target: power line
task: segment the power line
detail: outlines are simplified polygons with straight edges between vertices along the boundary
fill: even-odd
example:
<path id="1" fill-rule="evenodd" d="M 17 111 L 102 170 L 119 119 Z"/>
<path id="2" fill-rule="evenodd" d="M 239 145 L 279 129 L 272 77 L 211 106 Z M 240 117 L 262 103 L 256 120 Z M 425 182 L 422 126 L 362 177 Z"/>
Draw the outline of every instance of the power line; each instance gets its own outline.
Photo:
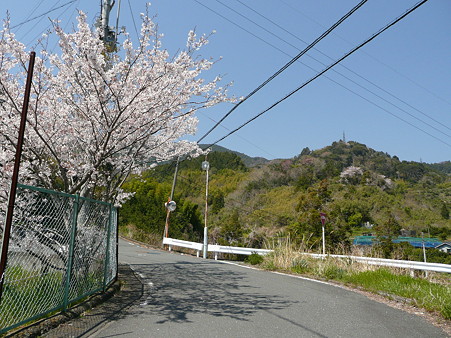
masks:
<path id="1" fill-rule="evenodd" d="M 72 3 L 78 1 L 76 0 L 72 0 L 56 8 L 51 9 L 44 13 L 22 22 L 21 23 L 14 26 L 10 27 L 10 29 L 13 29 L 24 24 L 34 20 L 41 17 L 45 16 L 45 15 L 50 13 L 56 10 L 66 6 Z"/>
<path id="2" fill-rule="evenodd" d="M 386 94 L 398 100 L 436 123 L 449 130 L 451 130 L 451 128 L 444 124 L 422 111 L 413 106 L 404 100 L 391 93 L 380 86 L 371 81 L 357 73 L 350 68 L 343 64 L 339 65 L 344 68 L 353 74 L 365 81 L 369 83 Z M 268 21 L 274 25 L 299 41 L 306 44 L 308 43 L 296 35 L 287 30 L 269 18 L 260 13 L 251 7 L 240 0 L 235 0 L 250 10 L 254 13 Z M 342 76 L 361 87 L 382 99 L 388 103 L 403 111 L 407 114 L 418 120 L 439 132 L 451 138 L 451 136 L 434 127 L 409 113 L 398 106 L 379 96 L 365 87 L 362 86 L 336 70 L 332 70 L 336 73 Z M 226 6 L 247 20 L 250 21 L 259 27 L 263 29 L 272 35 L 280 39 L 292 47 L 297 48 L 287 41 L 281 38 L 277 35 L 268 30 L 247 17 Z M 312 48 L 317 52 L 331 60 L 334 60 L 317 48 Z M 324 66 L 327 65 L 312 56 L 307 54 L 307 56 L 311 58 Z M 327 77 L 329 80 L 331 78 Z"/>
<path id="3" fill-rule="evenodd" d="M 213 126 L 206 134 L 199 139 L 198 143 L 211 133 L 212 129 L 213 130 L 238 107 L 249 98 L 257 92 L 291 65 L 295 62 L 309 50 L 320 41 L 324 38 L 358 9 L 368 1 L 366 0 L 362 0 L 354 7 L 317 38 L 301 52 L 282 67 L 250 93 L 242 100 L 231 109 L 224 117 L 220 119 L 218 123 Z M 193 0 L 203 6 L 211 10 L 211 9 L 201 3 L 197 0 Z M 214 12 L 219 15 L 221 14 Z M 223 3 L 217 0 L 218 2 Z"/>
<path id="4" fill-rule="evenodd" d="M 451 135 L 444 132 L 432 125 L 426 122 L 402 108 L 395 104 L 389 101 L 383 97 L 377 94 L 341 73 L 334 69 L 332 71 L 342 76 L 356 85 L 367 91 L 371 93 L 382 100 L 395 107 L 407 114 L 413 118 L 421 122 L 440 133 L 446 136 L 451 138 Z M 298 48 L 274 33 L 247 17 L 227 5 L 226 5 L 219 0 L 215 0 L 224 6 L 242 17 L 246 20 L 251 22 L 267 32 L 272 35 L 294 48 L 298 49 Z M 384 89 L 361 76 L 344 65 L 340 65 L 357 76 L 364 80 L 373 85 L 377 88 L 381 90 L 395 98 L 398 98 Z M 428 115 L 411 106 L 425 116 L 448 129 L 451 130 L 451 129 Z M 251 10 L 279 27 L 278 25 L 271 20 L 265 17 L 247 5 L 243 4 L 243 5 Z M 312 56 L 306 55 L 324 66 L 327 65 Z M 315 48 L 313 49 L 317 51 L 331 60 L 334 60 L 324 53 Z M 307 43 L 296 36 L 294 37 L 304 43 Z M 239 0 L 236 0 L 241 3 L 243 3 Z M 330 80 L 330 77 L 325 76 Z M 353 93 L 355 91 L 349 90 Z M 401 99 L 397 99 L 403 102 Z M 289 33 L 293 36 L 295 35 Z M 410 106 L 407 102 L 406 104 Z"/>
<path id="5" fill-rule="evenodd" d="M 451 106 L 451 102 L 438 95 L 427 88 L 404 74 L 403 74 L 393 67 L 383 62 L 372 55 L 364 51 L 361 52 L 366 55 L 375 61 L 384 66 L 388 68 L 395 73 L 414 84 L 425 91 Z M 292 9 L 319 26 L 324 28 L 325 26 L 320 23 L 302 12 L 302 11 L 283 0 L 279 0 L 284 4 Z M 336 36 L 347 43 L 351 44 L 352 43 L 341 36 L 335 33 Z"/>
<path id="6" fill-rule="evenodd" d="M 29 14 L 28 15 L 25 19 L 26 20 L 28 20 L 31 16 L 31 15 L 35 13 L 35 12 L 40 6 L 43 2 L 45 0 L 40 0 L 39 3 L 38 3 L 31 9 Z M 16 35 L 17 33 L 20 29 L 22 27 L 19 27 L 16 31 Z M 20 25 L 22 25 L 21 23 Z"/>
<path id="7" fill-rule="evenodd" d="M 335 70 L 331 70 L 336 73 L 337 73 L 350 81 L 395 107 L 409 115 L 415 119 L 427 125 L 444 135 L 450 137 L 450 136 L 428 123 L 424 121 L 400 107 L 377 94 L 341 73 Z M 387 112 L 391 115 L 406 123 L 446 144 L 446 142 L 436 137 L 398 116 L 352 90 L 340 83 L 339 83 L 326 75 L 324 75 L 327 79 L 354 94 L 360 97 L 379 108 Z M 274 45 L 254 34 L 240 25 L 234 22 L 205 5 L 201 4 L 202 5 L 214 13 L 220 16 L 229 22 L 269 45 L 287 56 L 293 57 Z M 383 91 L 386 92 L 396 99 L 397 97 L 389 93 L 377 85 L 366 79 L 342 64 L 341 66 L 353 73 L 357 76 L 379 88 Z M 250 21 L 274 36 L 278 38 L 294 48 L 298 49 L 288 42 L 246 17 L 244 18 L 249 21 Z M 408 103 L 398 98 L 399 100 L 432 120 L 448 129 L 449 128 L 433 118 L 408 104 Z M 307 54 L 308 56 L 324 66 L 326 66 L 326 64 Z M 318 71 L 301 61 L 299 62 L 315 72 Z M 319 51 L 321 53 L 332 60 L 329 56 Z M 305 43 L 307 43 L 297 37 L 296 38 Z M 218 124 L 222 122 L 219 120 Z M 318 51 L 315 47 L 314 49 Z M 244 16 L 238 13 L 237 14 Z"/>
<path id="8" fill-rule="evenodd" d="M 39 32 L 33 37 L 29 40 L 30 42 L 31 43 L 36 40 L 37 40 L 39 36 L 40 36 L 53 25 L 50 23 L 41 31 Z M 81 0 L 74 0 L 71 6 L 67 7 L 61 12 L 59 16 L 61 16 L 65 14 L 72 6 L 76 4 L 75 2 L 79 2 Z M 29 33 L 28 32 L 32 31 L 33 29 L 39 22 L 29 29 L 25 35 Z M 55 49 L 57 42 L 55 42 L 55 44 L 51 50 L 53 52 L 54 48 Z M 75 10 L 74 8 L 73 12 Z M 67 25 L 66 23 L 66 25 L 65 28 Z"/>
<path id="9" fill-rule="evenodd" d="M 394 25 L 408 15 L 428 1 L 429 0 L 423 0 L 418 3 L 399 17 L 374 34 L 369 38 L 347 53 L 339 59 L 327 67 L 319 73 L 285 96 L 260 113 L 255 116 L 231 132 L 215 142 L 209 145 L 207 148 L 223 140 L 259 117 L 279 104 L 316 79 L 359 49 L 374 39 L 379 35 L 389 28 Z M 447 145 L 451 147 L 451 145 L 418 127 L 408 122 L 403 119 L 398 117 L 392 113 L 389 113 L 421 131 Z"/>
<path id="10" fill-rule="evenodd" d="M 131 5 L 130 0 L 128 0 L 128 3 L 130 12 L 134 27 L 138 40 L 139 40 L 139 36 L 136 23 L 134 17 Z"/>
<path id="11" fill-rule="evenodd" d="M 273 154 L 270 153 L 266 150 L 255 144 L 249 140 L 241 136 L 237 135 L 239 137 L 244 141 L 248 143 L 258 149 L 272 157 L 274 158 L 278 157 Z M 206 118 L 210 120 L 215 123 L 218 123 L 218 121 L 214 119 L 209 116 L 204 114 L 200 111 L 198 113 L 202 115 Z M 225 126 L 223 125 L 225 124 L 219 124 L 220 126 L 228 131 L 231 131 L 231 129 Z"/>

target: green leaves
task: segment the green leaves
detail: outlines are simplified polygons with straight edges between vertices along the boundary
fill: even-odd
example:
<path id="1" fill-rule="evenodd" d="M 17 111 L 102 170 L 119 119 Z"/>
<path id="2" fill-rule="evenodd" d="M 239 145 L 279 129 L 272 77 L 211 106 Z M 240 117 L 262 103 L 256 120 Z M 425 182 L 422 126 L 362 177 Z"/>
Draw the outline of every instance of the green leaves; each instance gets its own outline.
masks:
<path id="1" fill-rule="evenodd" d="M 123 185 L 123 190 L 131 192 L 135 192 L 134 196 L 123 205 L 120 212 L 120 226 L 125 226 L 131 223 L 139 229 L 152 234 L 163 234 L 166 218 L 166 211 L 164 204 L 167 200 L 170 193 L 171 186 L 166 183 L 159 183 L 154 179 L 149 177 L 144 180 L 133 179 Z M 176 197 L 173 199 L 177 201 L 177 208 L 170 216 L 170 221 L 169 234 L 171 237 L 196 240 L 202 234 L 202 227 L 201 216 L 197 205 L 188 200 L 184 200 Z"/>

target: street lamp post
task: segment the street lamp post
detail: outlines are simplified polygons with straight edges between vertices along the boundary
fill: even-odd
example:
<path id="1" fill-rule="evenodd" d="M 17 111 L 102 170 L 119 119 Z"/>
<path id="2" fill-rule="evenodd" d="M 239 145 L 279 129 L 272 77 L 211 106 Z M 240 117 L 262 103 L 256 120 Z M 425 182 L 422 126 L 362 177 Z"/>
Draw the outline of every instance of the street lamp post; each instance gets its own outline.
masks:
<path id="1" fill-rule="evenodd" d="M 204 220 L 205 218 L 204 231 L 204 237 L 203 254 L 203 258 L 206 259 L 207 258 L 208 246 L 208 230 L 207 225 L 208 205 L 208 190 L 209 170 L 209 162 L 207 161 L 203 161 L 202 164 L 202 169 L 206 171 L 206 185 L 205 206 L 205 215 Z"/>

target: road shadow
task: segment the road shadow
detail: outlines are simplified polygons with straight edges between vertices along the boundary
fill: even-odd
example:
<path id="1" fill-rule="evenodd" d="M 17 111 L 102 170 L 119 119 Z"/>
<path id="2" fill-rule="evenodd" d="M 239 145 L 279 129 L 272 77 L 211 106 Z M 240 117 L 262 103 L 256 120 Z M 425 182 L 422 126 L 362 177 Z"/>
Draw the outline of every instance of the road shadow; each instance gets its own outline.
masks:
<path id="1" fill-rule="evenodd" d="M 263 294 L 259 287 L 255 286 L 244 271 L 240 272 L 233 271 L 226 264 L 209 261 L 194 262 L 180 261 L 175 263 L 132 265 L 133 270 L 140 272 L 142 283 L 147 286 L 144 295 L 140 300 L 140 304 L 131 308 L 126 314 L 120 314 L 119 317 L 134 316 L 144 313 L 157 316 L 156 324 L 162 324 L 169 322 L 181 323 L 190 321 L 189 314 L 201 314 L 218 317 L 228 317 L 240 321 L 248 321 L 252 315 L 261 310 L 276 310 L 288 307 L 295 302 L 283 297 Z"/>
<path id="2" fill-rule="evenodd" d="M 134 272 L 128 265 L 120 264 L 118 272 L 121 284 L 121 290 L 105 302 L 84 313 L 82 316 L 63 323 L 54 329 L 46 330 L 45 328 L 46 324 L 45 320 L 42 324 L 43 328 L 36 334 L 24 333 L 24 335 L 14 335 L 14 337 L 45 337 L 49 338 L 72 337 L 83 337 L 88 335 L 109 321 L 119 317 L 131 307 L 140 301 L 144 294 L 145 288 L 140 279 L 136 276 Z"/>

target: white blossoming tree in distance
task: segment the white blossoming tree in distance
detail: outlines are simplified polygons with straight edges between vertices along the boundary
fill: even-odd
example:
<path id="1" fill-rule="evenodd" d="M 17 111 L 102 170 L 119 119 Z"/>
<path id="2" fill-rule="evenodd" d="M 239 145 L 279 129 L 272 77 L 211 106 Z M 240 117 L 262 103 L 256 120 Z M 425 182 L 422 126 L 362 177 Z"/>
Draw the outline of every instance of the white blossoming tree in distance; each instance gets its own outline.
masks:
<path id="1" fill-rule="evenodd" d="M 195 56 L 197 50 L 208 42 L 206 35 L 198 38 L 193 31 L 189 32 L 186 48 L 172 57 L 162 47 L 155 25 L 148 15 L 143 14 L 139 43 L 135 46 L 126 32 L 118 53 L 108 53 L 99 37 L 99 32 L 91 29 L 83 12 L 79 12 L 77 29 L 70 33 L 65 33 L 56 21 L 53 30 L 59 41 L 59 52 L 54 54 L 48 50 L 48 37 L 44 35 L 38 46 L 22 161 L 20 182 L 84 196 L 93 196 L 99 199 L 120 204 L 124 197 L 119 188 L 129 173 L 142 171 L 151 160 L 162 161 L 186 154 L 198 155 L 200 151 L 196 143 L 183 140 L 184 136 L 195 132 L 197 125 L 196 111 L 231 99 L 226 96 L 227 86 L 219 87 L 220 76 L 211 81 L 203 80 L 199 75 L 212 67 L 213 61 Z M 29 56 L 24 45 L 16 40 L 6 20 L 0 34 L 0 203 L 4 207 L 10 181 Z"/>

